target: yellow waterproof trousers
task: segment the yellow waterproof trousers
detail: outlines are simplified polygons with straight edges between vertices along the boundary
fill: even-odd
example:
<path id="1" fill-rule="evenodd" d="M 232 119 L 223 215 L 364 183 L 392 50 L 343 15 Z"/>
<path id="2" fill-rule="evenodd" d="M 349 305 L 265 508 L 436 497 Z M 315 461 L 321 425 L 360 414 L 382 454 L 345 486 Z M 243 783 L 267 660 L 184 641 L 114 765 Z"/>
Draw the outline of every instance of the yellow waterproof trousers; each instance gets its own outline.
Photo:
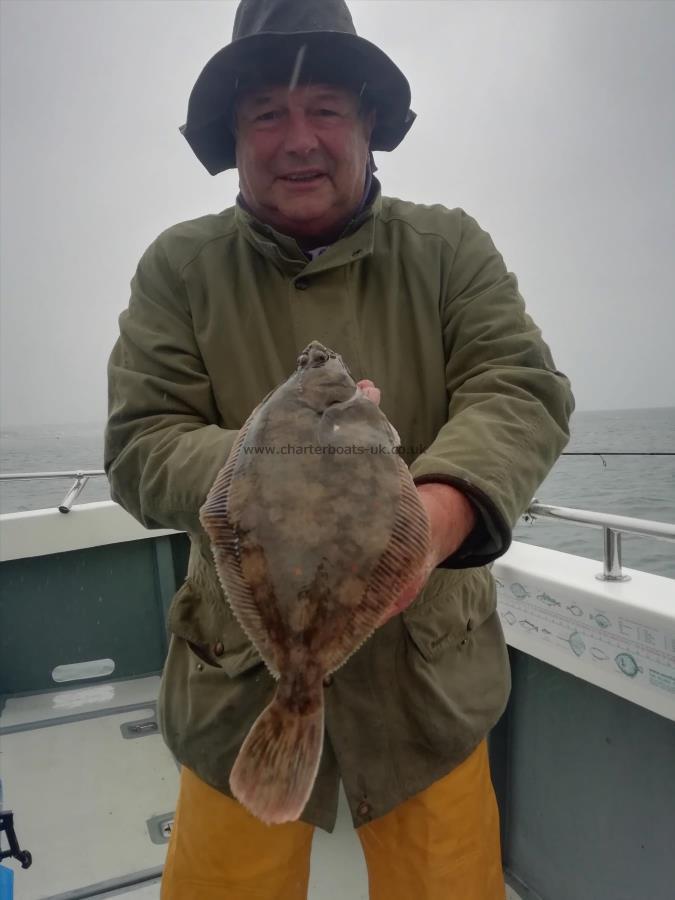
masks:
<path id="1" fill-rule="evenodd" d="M 370 900 L 505 900 L 505 891 L 501 863 L 498 811 L 489 772 L 487 745 L 485 740 L 459 767 L 424 791 L 406 801 L 386 815 L 357 829 L 368 868 Z M 313 826 L 298 821 L 269 827 L 258 821 L 239 804 L 201 781 L 193 772 L 183 766 L 177 808 L 162 881 L 161 900 L 307 900 Z M 354 900 L 340 895 L 339 886 L 334 886 L 334 900 Z"/>

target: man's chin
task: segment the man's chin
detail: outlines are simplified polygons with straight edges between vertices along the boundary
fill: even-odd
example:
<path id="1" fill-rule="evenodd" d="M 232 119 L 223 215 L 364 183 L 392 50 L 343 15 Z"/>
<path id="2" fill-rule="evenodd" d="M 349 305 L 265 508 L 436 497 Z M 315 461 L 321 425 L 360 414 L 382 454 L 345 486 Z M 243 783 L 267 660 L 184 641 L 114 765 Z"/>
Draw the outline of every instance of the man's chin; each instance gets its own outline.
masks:
<path id="1" fill-rule="evenodd" d="M 326 204 L 288 204 L 278 208 L 278 215 L 288 227 L 291 227 L 299 233 L 308 233 L 319 232 L 330 226 L 334 217 L 330 207 Z"/>

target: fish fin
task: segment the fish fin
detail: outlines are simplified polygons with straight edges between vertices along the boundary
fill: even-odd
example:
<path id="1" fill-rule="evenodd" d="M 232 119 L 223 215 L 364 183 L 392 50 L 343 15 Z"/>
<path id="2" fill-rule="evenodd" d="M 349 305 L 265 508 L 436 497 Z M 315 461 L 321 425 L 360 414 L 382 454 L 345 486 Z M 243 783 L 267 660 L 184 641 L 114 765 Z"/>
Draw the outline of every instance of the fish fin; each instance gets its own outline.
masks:
<path id="1" fill-rule="evenodd" d="M 403 460 L 398 457 L 400 490 L 399 501 L 390 539 L 368 580 L 368 585 L 360 602 L 348 609 L 344 621 L 330 631 L 338 637 L 331 644 L 320 651 L 325 673 L 332 672 L 344 664 L 365 642 L 377 628 L 382 618 L 427 560 L 430 546 L 430 534 L 428 517 L 408 469 Z"/>
<path id="2" fill-rule="evenodd" d="M 228 510 L 229 495 L 233 474 L 239 458 L 240 449 L 246 438 L 251 422 L 270 395 L 268 394 L 249 416 L 240 430 L 225 465 L 220 471 L 199 512 L 201 523 L 210 540 L 216 569 L 222 587 L 235 617 L 248 637 L 258 650 L 263 660 L 273 677 L 279 678 L 278 664 L 275 660 L 274 646 L 267 636 L 267 631 L 253 592 L 242 575 L 239 538 L 229 519 Z"/>
<path id="3" fill-rule="evenodd" d="M 276 605 L 273 601 L 274 589 L 270 578 L 264 553 L 260 548 L 246 548 L 245 553 L 247 565 L 257 570 L 258 579 L 254 588 L 245 579 L 242 567 L 242 555 L 222 547 L 216 547 L 214 551 L 214 558 L 220 580 L 229 598 L 233 614 L 249 638 L 256 647 L 270 672 L 276 680 L 280 677 L 278 651 L 275 647 L 273 634 L 281 644 L 285 629 Z"/>
<path id="4" fill-rule="evenodd" d="M 235 798 L 255 816 L 266 824 L 275 824 L 298 820 L 311 794 L 319 767 L 323 746 L 324 724 L 324 706 L 321 682 L 318 683 L 311 713 L 302 715 L 286 708 L 276 696 L 256 720 L 243 743 L 230 775 L 230 787 Z"/>

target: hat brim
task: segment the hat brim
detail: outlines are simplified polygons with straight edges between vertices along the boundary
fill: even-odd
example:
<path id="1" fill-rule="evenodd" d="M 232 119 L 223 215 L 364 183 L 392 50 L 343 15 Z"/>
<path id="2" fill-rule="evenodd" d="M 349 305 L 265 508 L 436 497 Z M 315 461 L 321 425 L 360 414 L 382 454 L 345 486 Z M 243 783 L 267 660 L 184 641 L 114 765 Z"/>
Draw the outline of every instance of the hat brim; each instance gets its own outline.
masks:
<path id="1" fill-rule="evenodd" d="M 313 60 L 320 60 L 322 69 L 334 72 L 335 83 L 365 83 L 369 98 L 377 110 L 376 123 L 371 137 L 370 150 L 393 150 L 401 141 L 413 124 L 416 115 L 410 108 L 410 89 L 407 79 L 389 57 L 375 45 L 363 38 L 344 32 L 321 31 L 289 34 L 268 32 L 252 35 L 235 41 L 218 51 L 205 65 L 194 86 L 189 99 L 186 123 L 179 128 L 197 157 L 212 175 L 236 166 L 234 137 L 228 126 L 228 115 L 237 91 L 238 77 L 242 71 L 250 72 L 257 58 L 266 62 L 280 56 L 284 59 L 294 59 L 304 45 L 306 49 L 305 59 L 311 69 Z"/>

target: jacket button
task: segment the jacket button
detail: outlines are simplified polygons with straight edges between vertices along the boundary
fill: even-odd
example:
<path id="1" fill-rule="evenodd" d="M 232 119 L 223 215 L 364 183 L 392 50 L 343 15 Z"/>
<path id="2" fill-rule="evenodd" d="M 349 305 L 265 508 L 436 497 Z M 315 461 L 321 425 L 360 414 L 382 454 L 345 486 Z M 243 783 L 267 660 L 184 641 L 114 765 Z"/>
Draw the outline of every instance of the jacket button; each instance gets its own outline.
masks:
<path id="1" fill-rule="evenodd" d="M 297 278 L 294 283 L 297 290 L 306 290 L 309 286 L 309 281 L 305 278 Z"/>
<path id="2" fill-rule="evenodd" d="M 369 803 L 364 801 L 359 804 L 357 811 L 359 816 L 364 817 L 368 816 L 371 811 L 371 807 Z"/>
<path id="3" fill-rule="evenodd" d="M 203 667 L 204 668 L 202 663 L 197 663 L 197 665 L 196 667 L 198 671 L 203 671 Z"/>
<path id="4" fill-rule="evenodd" d="M 329 674 L 323 679 L 323 684 L 325 687 L 329 687 L 333 682 L 333 676 Z"/>
<path id="5" fill-rule="evenodd" d="M 213 651 L 215 656 L 219 657 L 223 655 L 224 651 L 224 647 L 222 642 L 218 641 L 214 646 Z"/>

